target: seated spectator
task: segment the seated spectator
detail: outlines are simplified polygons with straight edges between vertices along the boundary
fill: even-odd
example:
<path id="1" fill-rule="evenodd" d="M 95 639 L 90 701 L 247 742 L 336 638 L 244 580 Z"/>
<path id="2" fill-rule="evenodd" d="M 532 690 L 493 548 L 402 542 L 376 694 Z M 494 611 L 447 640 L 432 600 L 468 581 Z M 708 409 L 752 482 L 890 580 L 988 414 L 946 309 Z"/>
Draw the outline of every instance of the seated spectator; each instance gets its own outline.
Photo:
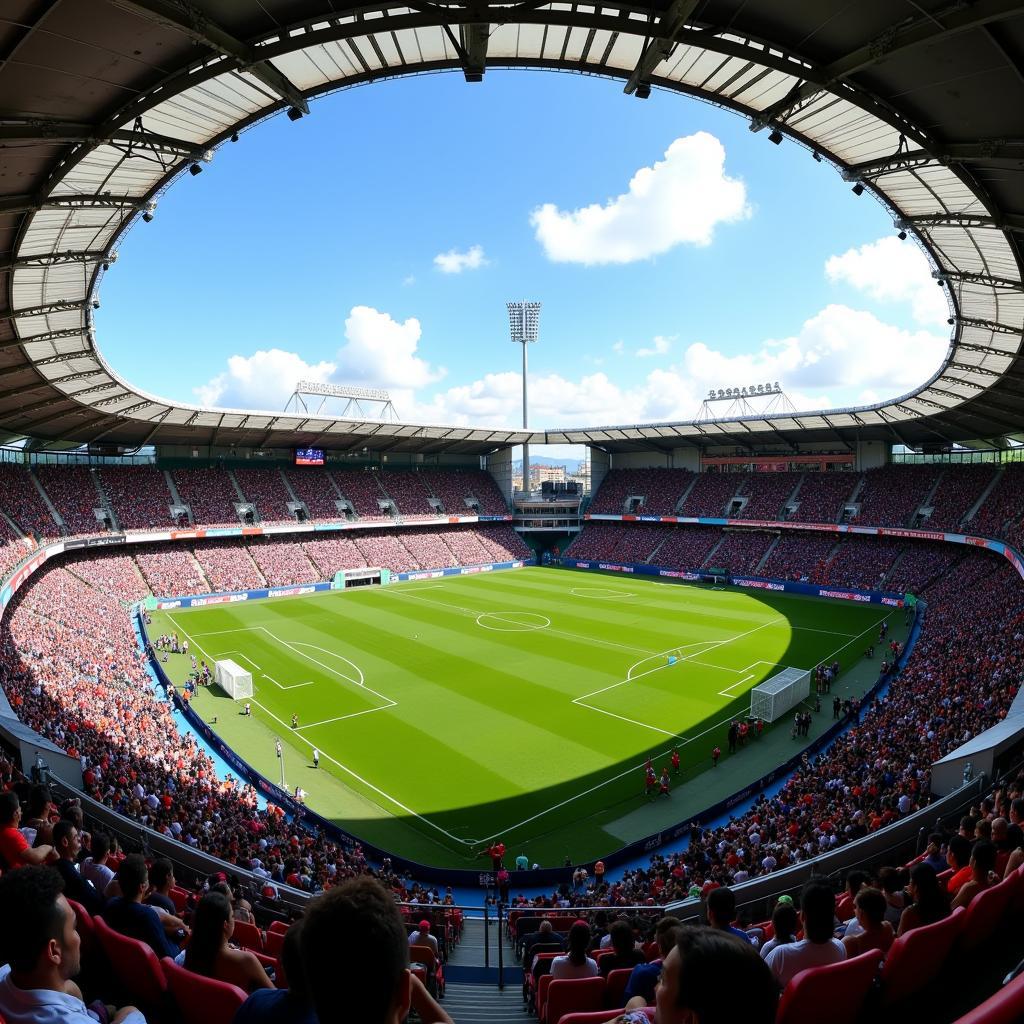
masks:
<path id="1" fill-rule="evenodd" d="M 156 858 L 149 867 L 149 891 L 145 899 L 146 905 L 156 908 L 158 912 L 170 915 L 177 915 L 177 909 L 170 895 L 170 891 L 174 887 L 175 881 L 172 862 L 165 858 Z"/>
<path id="2" fill-rule="evenodd" d="M 317 1018 L 311 1004 L 300 948 L 301 921 L 292 925 L 285 934 L 280 957 L 281 966 L 288 983 L 288 989 L 271 988 L 255 990 L 236 1013 L 232 1024 L 317 1024 Z"/>
<path id="3" fill-rule="evenodd" d="M 82 876 L 92 884 L 98 892 L 105 895 L 107 888 L 114 879 L 114 873 L 107 865 L 110 849 L 110 839 L 107 835 L 99 833 L 92 834 L 91 855 L 84 860 L 81 866 Z"/>
<path id="4" fill-rule="evenodd" d="M 736 927 L 732 924 L 736 914 L 736 903 L 734 893 L 728 888 L 723 886 L 712 890 L 708 895 L 706 905 L 708 924 L 711 928 L 728 932 L 748 943 L 755 944 L 755 940 L 743 930 Z"/>
<path id="5" fill-rule="evenodd" d="M 938 876 L 933 867 L 926 862 L 921 862 L 913 867 L 910 872 L 909 891 L 911 902 L 902 913 L 897 933 L 898 937 L 913 929 L 924 925 L 931 924 L 949 915 L 949 903 L 948 896 L 938 881 Z"/>
<path id="6" fill-rule="evenodd" d="M 617 920 L 611 926 L 609 932 L 611 940 L 610 945 L 613 950 L 612 954 L 604 954 L 598 963 L 600 974 L 605 978 L 611 970 L 631 968 L 646 962 L 646 958 L 640 950 L 636 948 L 633 930 L 629 923 L 625 921 Z"/>
<path id="7" fill-rule="evenodd" d="M 551 921 L 545 918 L 540 923 L 537 931 L 526 935 L 523 944 L 524 953 L 523 966 L 525 970 L 532 970 L 535 954 L 534 950 L 536 946 L 558 946 L 564 949 L 564 937 L 559 933 L 554 931 Z"/>
<path id="8" fill-rule="evenodd" d="M 996 860 L 996 848 L 991 842 L 982 840 L 974 844 L 970 860 L 971 877 L 962 885 L 952 901 L 951 910 L 962 906 L 966 908 L 977 894 L 995 884 L 999 880 L 994 872 Z"/>
<path id="9" fill-rule="evenodd" d="M 235 985 L 247 992 L 275 987 L 258 959 L 252 952 L 231 947 L 229 942 L 234 930 L 234 920 L 230 900 L 221 892 L 209 892 L 202 897 L 192 918 L 192 933 L 187 949 L 176 957 L 177 962 L 196 974 Z"/>
<path id="10" fill-rule="evenodd" d="M 763 944 L 759 952 L 763 960 L 776 947 L 796 942 L 796 935 L 799 929 L 799 923 L 798 914 L 789 896 L 779 899 L 772 914 L 773 938 Z"/>
<path id="11" fill-rule="evenodd" d="M 163 929 L 173 942 L 178 935 L 188 935 L 190 930 L 178 913 L 170 893 L 175 884 L 172 864 L 167 858 L 156 858 L 149 869 L 149 891 L 144 901 L 146 905 L 152 907 L 160 917 Z"/>
<path id="12" fill-rule="evenodd" d="M 30 865 L 41 865 L 55 862 L 59 857 L 52 845 L 31 846 L 19 827 L 22 816 L 21 804 L 16 793 L 12 792 L 0 793 L 0 868 L 7 869 Z"/>
<path id="13" fill-rule="evenodd" d="M 845 960 L 845 949 L 841 941 L 833 937 L 834 908 L 835 902 L 832 890 L 824 881 L 812 880 L 805 884 L 801 896 L 799 917 L 804 931 L 804 939 L 798 942 L 777 947 L 765 959 L 780 988 L 784 989 L 791 979 L 800 971 Z"/>
<path id="14" fill-rule="evenodd" d="M 659 958 L 635 967 L 630 977 L 625 990 L 625 996 L 628 1002 L 637 997 L 641 997 L 646 1005 L 654 1002 L 656 985 L 661 974 L 664 959 L 675 946 L 680 926 L 680 920 L 673 916 L 665 916 L 658 921 L 655 928 L 655 939 L 659 952 Z"/>
<path id="15" fill-rule="evenodd" d="M 437 936 L 430 934 L 431 924 L 429 920 L 424 919 L 419 922 L 417 929 L 410 933 L 408 941 L 410 946 L 427 946 L 432 949 L 436 958 L 439 952 Z"/>
<path id="16" fill-rule="evenodd" d="M 102 912 L 102 917 L 112 929 L 148 944 L 159 957 L 177 958 L 179 951 L 178 945 L 166 936 L 159 914 L 153 907 L 147 906 L 142 902 L 148 887 L 148 869 L 142 855 L 131 854 L 122 861 L 116 877 L 122 894 L 112 898 Z"/>
<path id="17" fill-rule="evenodd" d="M 665 958 L 657 991 L 657 1024 L 733 1024 L 740 1019 L 745 1024 L 774 1024 L 777 1004 L 776 990 L 769 970 L 748 941 L 740 940 L 727 933 L 705 928 L 681 927 L 676 945 Z M 776 954 L 789 947 L 779 947 Z"/>
<path id="18" fill-rule="evenodd" d="M 867 871 L 859 870 L 853 870 L 847 875 L 844 892 L 837 902 L 835 910 L 835 914 L 840 922 L 855 920 L 855 898 L 858 892 L 871 883 L 871 878 Z"/>
<path id="19" fill-rule="evenodd" d="M 947 891 L 951 896 L 957 894 L 964 883 L 970 879 L 972 872 L 970 863 L 971 853 L 971 840 L 960 833 L 951 837 L 947 846 L 947 864 L 954 872 L 947 882 Z M 973 822 L 970 830 L 973 836 Z"/>
<path id="20" fill-rule="evenodd" d="M 593 977 L 599 974 L 596 961 L 587 955 L 591 937 L 589 924 L 579 919 L 571 926 L 568 936 L 568 950 L 566 955 L 555 957 L 552 964 L 550 973 L 555 980 Z"/>
<path id="21" fill-rule="evenodd" d="M 855 916 L 861 930 L 854 934 L 848 934 L 842 941 L 845 948 L 847 959 L 868 951 L 876 949 L 884 953 L 888 951 L 895 937 L 895 933 L 891 924 L 886 918 L 888 904 L 884 893 L 874 887 L 864 887 L 859 891 L 855 900 Z"/>
<path id="22" fill-rule="evenodd" d="M 938 874 L 946 870 L 947 865 L 946 858 L 942 850 L 944 840 L 942 834 L 938 832 L 934 832 L 929 835 L 928 840 L 928 845 L 926 849 L 926 854 L 922 862 L 931 866 L 936 874 Z"/>
<path id="23" fill-rule="evenodd" d="M 90 916 L 98 915 L 104 906 L 105 900 L 101 893 L 87 880 L 80 875 L 77 862 L 81 847 L 80 834 L 74 822 L 63 818 L 53 829 L 52 836 L 59 858 L 53 866 L 61 876 L 64 884 L 63 891 L 66 898 L 82 905 Z"/>
<path id="24" fill-rule="evenodd" d="M 313 901 L 300 929 L 299 946 L 314 1009 L 320 1024 L 399 1024 L 413 1008 L 423 1024 L 453 1024 L 449 1016 L 408 969 L 408 944 L 405 927 L 391 893 L 373 878 L 361 877 L 347 880 Z"/>
<path id="25" fill-rule="evenodd" d="M 886 900 L 885 920 L 891 925 L 894 931 L 898 927 L 903 911 L 907 905 L 905 895 L 902 871 L 892 867 L 883 867 L 878 874 L 878 884 Z"/>
<path id="26" fill-rule="evenodd" d="M 52 843 L 52 825 L 49 815 L 51 810 L 56 811 L 49 788 L 43 784 L 36 784 L 31 787 L 28 794 L 24 816 L 20 827 L 27 841 L 34 847 Z"/>
<path id="27" fill-rule="evenodd" d="M 94 1024 L 98 1017 L 91 1014 L 84 1003 L 81 991 L 73 980 L 80 968 L 80 941 L 74 912 L 61 892 L 62 881 L 55 871 L 36 866 L 29 866 L 5 873 L 0 879 L 0 906 L 4 907 L 0 932 L 0 1014 L 8 1024 Z M 145 1024 L 145 1017 L 135 1007 L 125 1006 L 110 1017 L 110 1024 Z"/>

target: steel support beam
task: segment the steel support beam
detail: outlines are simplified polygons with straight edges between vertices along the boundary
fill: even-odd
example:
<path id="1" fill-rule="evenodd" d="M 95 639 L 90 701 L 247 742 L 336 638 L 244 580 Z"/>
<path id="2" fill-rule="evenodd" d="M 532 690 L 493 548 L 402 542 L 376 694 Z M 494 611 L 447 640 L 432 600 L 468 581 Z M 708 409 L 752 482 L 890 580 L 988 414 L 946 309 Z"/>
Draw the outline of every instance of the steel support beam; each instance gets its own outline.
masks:
<path id="1" fill-rule="evenodd" d="M 23 318 L 48 315 L 55 313 L 82 309 L 88 304 L 88 300 L 60 300 L 32 307 L 25 307 L 0 313 L 0 322 Z"/>
<path id="2" fill-rule="evenodd" d="M 687 20 L 699 4 L 700 0 L 674 0 L 658 21 L 658 36 L 647 40 L 640 57 L 624 88 L 624 93 L 644 99 L 650 96 L 650 79 L 658 65 L 670 56 L 676 45 L 676 37 L 685 26 Z"/>
<path id="3" fill-rule="evenodd" d="M 805 100 L 873 66 L 918 46 L 936 43 L 973 29 L 1019 15 L 1021 6 L 1015 0 L 980 0 L 974 3 L 957 4 L 949 11 L 927 15 L 892 26 L 865 45 L 819 68 L 816 82 L 802 81 L 784 97 L 767 108 L 758 119 L 761 128 L 787 117 Z"/>
<path id="4" fill-rule="evenodd" d="M 232 60 L 235 65 L 251 74 L 276 96 L 303 114 L 309 114 L 307 102 L 299 89 L 268 60 L 261 59 L 259 50 L 234 37 L 208 17 L 193 3 L 180 4 L 172 0 L 110 0 L 118 7 L 156 23 L 182 32 L 197 43 Z"/>
<path id="5" fill-rule="evenodd" d="M 93 146 L 107 144 L 139 150 L 146 150 L 158 154 L 186 159 L 199 159 L 204 151 L 193 143 L 164 136 L 144 129 L 118 130 L 107 134 L 97 133 L 97 125 L 87 123 L 32 119 L 23 121 L 0 121 L 0 143 L 21 142 L 50 142 L 66 144 L 86 143 Z"/>
<path id="6" fill-rule="evenodd" d="M 20 337 L 11 341 L 2 343 L 0 347 L 11 347 L 27 345 L 35 343 L 46 342 L 74 337 L 81 337 L 87 333 L 85 329 L 79 328 L 72 328 L 24 337 Z"/>
<path id="7" fill-rule="evenodd" d="M 485 73 L 490 31 L 490 23 L 483 22 L 460 26 L 460 34 L 463 51 L 465 55 L 463 70 L 466 83 L 477 83 L 482 81 Z"/>
<path id="8" fill-rule="evenodd" d="M 88 349 L 66 353 L 62 353 L 41 359 L 33 360 L 30 365 L 34 367 L 38 367 L 67 361 L 75 358 L 88 357 L 96 359 L 96 354 L 94 350 Z"/>
<path id="9" fill-rule="evenodd" d="M 1004 214 L 998 218 L 955 213 L 936 213 L 910 217 L 901 219 L 900 226 L 913 227 L 941 227 L 986 228 L 1019 233 L 1024 232 L 1024 215 L 1016 214 Z"/>
<path id="10" fill-rule="evenodd" d="M 0 272 L 7 271 L 21 267 L 38 267 L 60 265 L 75 263 L 106 262 L 111 263 L 116 261 L 116 257 L 113 253 L 107 254 L 100 250 L 85 250 L 76 252 L 72 251 L 24 256 L 0 262 Z"/>
<path id="11" fill-rule="evenodd" d="M 1024 291 L 1024 283 L 1018 280 L 996 277 L 984 274 L 962 271 L 944 269 L 933 274 L 937 281 L 954 281 L 980 284 L 997 289 L 1019 292 Z"/>

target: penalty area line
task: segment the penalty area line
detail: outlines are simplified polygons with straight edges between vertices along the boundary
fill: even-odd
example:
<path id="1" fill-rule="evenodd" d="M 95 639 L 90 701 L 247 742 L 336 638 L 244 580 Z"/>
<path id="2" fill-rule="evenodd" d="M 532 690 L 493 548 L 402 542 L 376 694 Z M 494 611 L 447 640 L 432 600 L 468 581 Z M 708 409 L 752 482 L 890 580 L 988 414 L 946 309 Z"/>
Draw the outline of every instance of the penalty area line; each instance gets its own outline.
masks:
<path id="1" fill-rule="evenodd" d="M 463 846 L 472 847 L 479 844 L 480 840 L 466 840 L 455 835 L 407 806 L 325 752 L 321 751 L 321 758 L 330 762 L 342 771 L 404 813 L 416 818 L 454 842 Z M 292 730 L 290 726 L 253 697 L 251 702 L 257 705 L 266 715 L 281 725 L 284 735 L 296 735 L 297 730 Z M 173 616 L 169 614 L 168 616 L 181 632 L 209 657 L 213 657 L 192 638 L 177 622 Z M 300 734 L 295 737 L 312 750 L 316 746 Z"/>

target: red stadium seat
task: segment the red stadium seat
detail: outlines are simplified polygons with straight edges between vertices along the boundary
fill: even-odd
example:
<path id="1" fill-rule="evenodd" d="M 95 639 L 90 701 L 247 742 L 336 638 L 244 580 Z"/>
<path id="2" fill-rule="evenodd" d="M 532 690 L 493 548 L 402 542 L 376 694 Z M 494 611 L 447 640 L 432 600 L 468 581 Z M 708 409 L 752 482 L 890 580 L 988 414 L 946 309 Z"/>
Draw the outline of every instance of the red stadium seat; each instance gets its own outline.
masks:
<path id="1" fill-rule="evenodd" d="M 269 926 L 267 930 L 268 932 L 284 934 L 290 928 L 290 923 L 278 920 L 274 920 Z"/>
<path id="2" fill-rule="evenodd" d="M 964 908 L 958 908 L 950 916 L 933 924 L 914 929 L 895 940 L 886 957 L 882 971 L 882 1001 L 885 1006 L 891 1006 L 926 988 L 939 976 L 963 926 Z"/>
<path id="3" fill-rule="evenodd" d="M 121 985 L 139 1005 L 147 1010 L 160 1010 L 164 1004 L 168 984 L 159 960 L 153 950 L 145 943 L 119 933 L 109 927 L 101 917 L 93 918 L 98 939 L 113 967 L 116 978 Z"/>
<path id="4" fill-rule="evenodd" d="M 439 997 L 444 995 L 445 987 L 445 979 L 440 959 L 436 956 L 432 947 L 428 945 L 411 945 L 409 949 L 409 957 L 414 973 L 420 974 L 425 985 L 432 994 Z"/>
<path id="5" fill-rule="evenodd" d="M 956 1020 L 953 1024 L 1017 1024 L 1024 1019 L 1024 973 L 986 1000 Z"/>
<path id="6" fill-rule="evenodd" d="M 266 934 L 264 947 L 262 951 L 268 955 L 274 957 L 279 957 L 283 946 L 284 936 L 284 932 L 280 931 L 269 930 Z"/>
<path id="7" fill-rule="evenodd" d="M 87 957 L 101 950 L 95 925 L 93 919 L 84 906 L 77 902 L 69 899 L 69 903 L 76 916 L 76 929 L 80 935 L 83 955 Z"/>
<path id="8" fill-rule="evenodd" d="M 240 922 L 236 920 L 234 925 L 233 940 L 242 947 L 257 953 L 263 953 L 265 948 L 263 934 L 256 925 L 246 922 Z"/>
<path id="9" fill-rule="evenodd" d="M 565 1015 L 572 1012 L 590 1012 L 603 1008 L 605 996 L 605 979 L 599 977 L 576 979 L 553 979 L 548 987 L 545 1000 L 541 1005 L 540 1024 L 556 1024 Z"/>
<path id="10" fill-rule="evenodd" d="M 179 916 L 187 909 L 189 896 L 188 891 L 177 886 L 171 888 L 170 893 L 170 897 L 175 906 L 176 912 Z"/>
<path id="11" fill-rule="evenodd" d="M 856 1024 L 882 961 L 881 951 L 873 950 L 850 959 L 833 964 L 801 971 L 788 983 L 782 995 L 776 1017 L 776 1024 L 814 1024 L 826 1018 L 830 1024 Z"/>
<path id="12" fill-rule="evenodd" d="M 625 1003 L 624 993 L 633 969 L 628 967 L 612 970 L 606 976 L 606 1006 L 613 1008 L 622 1008 Z"/>
<path id="13" fill-rule="evenodd" d="M 208 1024 L 230 1024 L 239 1008 L 247 997 L 246 992 L 234 985 L 199 975 L 180 966 L 169 958 L 164 958 L 161 963 L 169 984 L 170 991 L 184 1021 Z"/>
<path id="14" fill-rule="evenodd" d="M 992 937 L 1017 894 L 1018 877 L 1015 873 L 998 884 L 977 894 L 966 909 L 958 950 L 963 953 L 970 953 L 986 943 Z"/>

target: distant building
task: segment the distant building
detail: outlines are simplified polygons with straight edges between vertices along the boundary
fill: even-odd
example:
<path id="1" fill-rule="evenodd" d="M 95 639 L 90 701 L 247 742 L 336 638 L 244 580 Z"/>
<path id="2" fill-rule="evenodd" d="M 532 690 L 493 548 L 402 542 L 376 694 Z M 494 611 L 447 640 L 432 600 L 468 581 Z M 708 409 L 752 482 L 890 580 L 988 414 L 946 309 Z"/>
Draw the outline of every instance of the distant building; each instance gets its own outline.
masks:
<path id="1" fill-rule="evenodd" d="M 540 489 L 544 482 L 564 482 L 567 478 L 565 466 L 554 466 L 543 464 L 531 464 L 530 469 L 530 491 Z"/>

